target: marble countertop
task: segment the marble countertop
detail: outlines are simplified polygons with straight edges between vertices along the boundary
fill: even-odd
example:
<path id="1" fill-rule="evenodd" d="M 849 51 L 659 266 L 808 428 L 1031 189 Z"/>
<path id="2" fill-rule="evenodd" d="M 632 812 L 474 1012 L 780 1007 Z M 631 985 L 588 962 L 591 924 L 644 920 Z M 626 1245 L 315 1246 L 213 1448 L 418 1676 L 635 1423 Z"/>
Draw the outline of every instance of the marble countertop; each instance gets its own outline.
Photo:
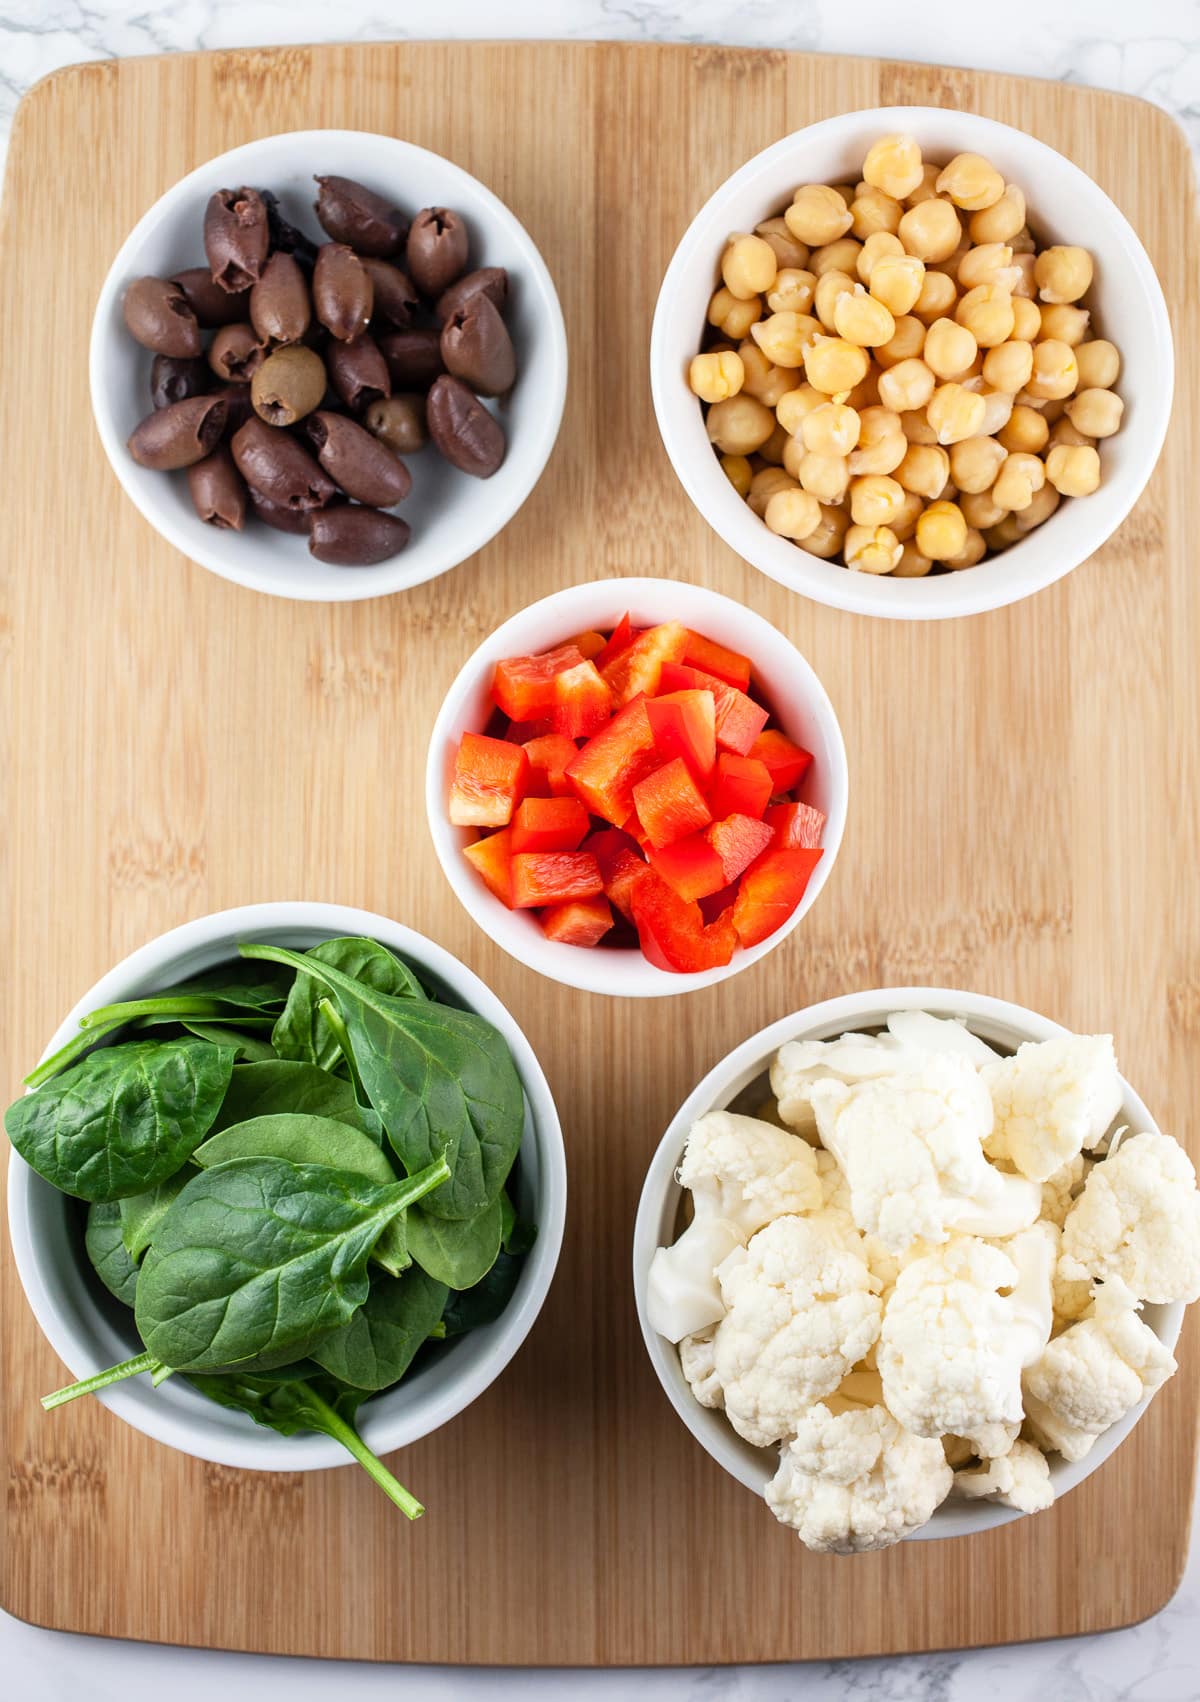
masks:
<path id="1" fill-rule="evenodd" d="M 965 65 L 1114 89 L 1154 101 L 1177 118 L 1200 153 L 1200 0 L 1059 0 L 926 0 L 916 9 L 890 0 L 555 0 L 508 0 L 501 13 L 483 0 L 443 0 L 428 28 L 410 17 L 415 8 L 354 0 L 159 0 L 0 0 L 0 160 L 16 105 L 33 82 L 60 66 L 83 60 L 151 53 L 306 41 L 482 37 L 691 41 L 874 55 Z M 362 1666 L 165 1649 L 45 1632 L 0 1613 L 0 1671 L 12 1702 L 139 1702 L 167 1691 L 174 1702 L 207 1702 L 215 1690 L 237 1702 L 303 1702 L 332 1694 L 370 1701 L 403 1692 L 408 1702 L 449 1702 L 453 1698 L 551 1698 L 569 1693 L 582 1702 L 637 1696 L 640 1702 L 952 1702 L 1035 1702 L 1196 1702 L 1200 1695 L 1200 1545 L 1195 1543 L 1182 1588 L 1165 1610 L 1144 1625 L 1098 1637 L 968 1652 L 795 1666 L 569 1674 Z"/>

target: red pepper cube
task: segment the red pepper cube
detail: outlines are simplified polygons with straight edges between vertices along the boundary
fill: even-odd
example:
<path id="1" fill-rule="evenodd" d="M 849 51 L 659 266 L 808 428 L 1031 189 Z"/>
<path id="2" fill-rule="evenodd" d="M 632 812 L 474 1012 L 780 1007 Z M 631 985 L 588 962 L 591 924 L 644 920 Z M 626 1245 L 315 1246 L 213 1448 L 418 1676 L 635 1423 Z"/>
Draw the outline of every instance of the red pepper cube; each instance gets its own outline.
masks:
<path id="1" fill-rule="evenodd" d="M 602 651 L 594 659 L 598 668 L 602 673 L 607 665 L 633 642 L 635 635 L 628 612 L 625 612 L 607 640 Z"/>
<path id="2" fill-rule="evenodd" d="M 596 860 L 590 853 L 579 851 L 564 852 L 533 852 L 514 854 L 512 861 L 512 888 L 514 909 L 534 908 L 596 897 L 603 893 L 603 885 Z"/>
<path id="3" fill-rule="evenodd" d="M 585 659 L 595 661 L 598 655 L 605 649 L 607 641 L 602 633 L 590 629 L 576 635 L 572 641 Z"/>
<path id="4" fill-rule="evenodd" d="M 639 698 L 627 705 L 582 747 L 567 769 L 566 775 L 576 794 L 591 813 L 621 827 L 634 811 L 633 786 L 660 765 L 643 699 Z"/>
<path id="5" fill-rule="evenodd" d="M 715 703 L 716 743 L 722 749 L 745 755 L 751 753 L 751 748 L 769 718 L 769 711 L 738 689 L 696 668 L 668 662 L 661 669 L 659 691 L 665 693 L 693 689 L 705 689 L 713 692 Z"/>
<path id="6" fill-rule="evenodd" d="M 529 776 L 529 759 L 523 747 L 479 734 L 465 733 L 456 754 L 448 808 L 449 820 L 457 826 L 502 827 L 508 825 L 513 812 L 526 790 Z"/>
<path id="7" fill-rule="evenodd" d="M 637 635 L 627 647 L 604 665 L 601 671 L 613 694 L 614 704 L 623 705 L 640 694 L 653 695 L 659 691 L 661 671 L 665 663 L 679 663 L 686 643 L 687 631 L 680 622 L 668 622 L 647 629 Z"/>
<path id="8" fill-rule="evenodd" d="M 735 814 L 757 818 L 763 817 L 773 791 L 771 775 L 765 764 L 758 759 L 723 751 L 717 759 L 714 778 L 708 789 L 709 804 L 715 819 Z"/>
<path id="9" fill-rule="evenodd" d="M 646 862 L 628 834 L 615 827 L 596 831 L 585 840 L 582 848 L 595 856 L 603 880 L 605 895 L 627 921 L 632 921 L 631 891 L 633 886 L 646 869 Z"/>
<path id="10" fill-rule="evenodd" d="M 580 664 L 585 659 L 572 641 L 540 655 L 511 658 L 496 663 L 491 693 L 502 711 L 515 721 L 530 721 L 550 714 L 554 706 L 554 680 L 557 675 Z"/>
<path id="11" fill-rule="evenodd" d="M 677 757 L 634 785 L 633 796 L 637 815 L 645 831 L 649 844 L 656 848 L 666 846 L 707 825 L 712 818 L 707 802 L 683 759 Z"/>
<path id="12" fill-rule="evenodd" d="M 804 776 L 812 762 L 812 755 L 797 745 L 778 729 L 769 729 L 757 735 L 749 754 L 764 763 L 771 774 L 773 793 L 777 795 L 791 790 Z"/>
<path id="13" fill-rule="evenodd" d="M 681 757 L 697 780 L 703 782 L 711 775 L 717 760 L 715 733 L 715 699 L 710 691 L 688 690 L 646 699 L 646 708 L 656 746 L 664 762 Z"/>
<path id="14" fill-rule="evenodd" d="M 744 692 L 749 686 L 751 675 L 751 664 L 749 659 L 702 635 L 688 630 L 682 661 L 707 673 Z"/>
<path id="15" fill-rule="evenodd" d="M 508 908 L 513 908 L 511 879 L 512 829 L 507 827 L 479 839 L 464 848 L 464 855 L 474 867 L 490 891 Z"/>
<path id="16" fill-rule="evenodd" d="M 649 864 L 681 898 L 690 902 L 699 901 L 722 889 L 728 883 L 721 856 L 703 833 L 696 833 L 659 849 L 650 849 Z"/>
<path id="17" fill-rule="evenodd" d="M 766 822 L 744 815 L 732 814 L 708 828 L 704 836 L 721 861 L 726 884 L 736 881 L 749 866 L 773 843 L 774 831 Z M 516 837 L 514 831 L 514 848 L 516 848 Z"/>
<path id="18" fill-rule="evenodd" d="M 823 853 L 819 848 L 770 851 L 743 877 L 733 911 L 733 925 L 743 946 L 750 947 L 767 938 L 785 923 L 801 902 L 812 872 Z"/>
<path id="19" fill-rule="evenodd" d="M 574 797 L 548 798 L 526 797 L 514 813 L 511 830 L 513 853 L 549 851 L 575 851 L 588 832 L 589 818 L 584 806 Z"/>
<path id="20" fill-rule="evenodd" d="M 553 681 L 554 697 L 551 719 L 554 730 L 572 739 L 590 737 L 608 722 L 612 713 L 612 694 L 607 684 L 601 677 L 592 661 L 586 660 L 558 674 Z"/>
<path id="21" fill-rule="evenodd" d="M 651 963 L 664 970 L 682 973 L 695 973 L 725 965 L 731 960 L 736 944 L 735 930 L 728 914 L 706 926 L 698 904 L 683 900 L 653 869 L 648 869 L 634 888 L 632 896 L 634 919 L 643 953 Z"/>
<path id="22" fill-rule="evenodd" d="M 578 747 L 572 739 L 557 733 L 550 733 L 532 739 L 524 745 L 530 764 L 531 776 L 528 790 L 540 796 L 574 797 L 574 791 L 566 777 L 566 770 L 578 753 Z"/>
<path id="23" fill-rule="evenodd" d="M 727 911 L 732 921 L 732 908 L 736 900 L 738 889 L 738 883 L 734 882 L 699 900 L 701 912 L 706 925 L 718 921 Z"/>
<path id="24" fill-rule="evenodd" d="M 813 848 L 820 845 L 826 818 L 824 812 L 809 804 L 801 802 L 775 804 L 767 809 L 764 818 L 775 833 L 775 849 L 790 849 Z"/>
<path id="25" fill-rule="evenodd" d="M 602 896 L 586 900 L 568 902 L 548 907 L 539 914 L 538 920 L 547 938 L 556 942 L 579 947 L 594 947 L 614 925 L 608 900 Z"/>

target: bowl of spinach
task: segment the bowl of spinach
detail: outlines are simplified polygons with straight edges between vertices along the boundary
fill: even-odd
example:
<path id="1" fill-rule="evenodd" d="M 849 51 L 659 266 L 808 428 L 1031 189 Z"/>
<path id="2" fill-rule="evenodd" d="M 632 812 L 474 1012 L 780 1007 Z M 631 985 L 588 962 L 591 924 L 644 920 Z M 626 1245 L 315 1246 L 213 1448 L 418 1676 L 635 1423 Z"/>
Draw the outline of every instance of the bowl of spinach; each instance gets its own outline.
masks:
<path id="1" fill-rule="evenodd" d="M 68 1016 L 8 1112 L 10 1236 L 21 1281 L 43 1332 L 77 1380 L 42 1400 L 47 1410 L 92 1395 L 145 1434 L 200 1458 L 235 1466 L 291 1472 L 357 1462 L 410 1518 L 423 1509 L 377 1457 L 424 1437 L 464 1409 L 503 1371 L 532 1327 L 550 1286 L 561 1245 L 567 1187 L 561 1130 L 549 1088 L 528 1042 L 499 1000 L 468 970 L 431 941 L 383 917 L 339 906 L 283 902 L 227 911 L 182 926 L 139 949 L 99 981 Z"/>

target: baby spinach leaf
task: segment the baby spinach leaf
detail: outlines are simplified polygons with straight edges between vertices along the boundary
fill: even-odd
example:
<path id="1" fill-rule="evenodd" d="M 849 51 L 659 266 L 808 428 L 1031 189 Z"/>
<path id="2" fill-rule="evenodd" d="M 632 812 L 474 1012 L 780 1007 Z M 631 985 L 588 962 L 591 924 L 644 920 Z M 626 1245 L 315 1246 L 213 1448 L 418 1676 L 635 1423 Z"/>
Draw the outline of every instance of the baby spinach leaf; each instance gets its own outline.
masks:
<path id="1" fill-rule="evenodd" d="M 501 1197 L 503 1213 L 501 1246 L 505 1252 L 511 1254 L 525 1254 L 531 1249 L 536 1239 L 537 1226 L 526 1219 L 520 1218 L 506 1188 Z"/>
<path id="2" fill-rule="evenodd" d="M 92 1266 L 110 1293 L 125 1305 L 132 1308 L 138 1272 L 137 1266 L 126 1250 L 122 1236 L 121 1204 L 114 1201 L 93 1203 L 89 1206 L 85 1234 L 85 1247 Z"/>
<path id="3" fill-rule="evenodd" d="M 235 1051 L 237 1063 L 274 1061 L 275 1055 L 269 1040 L 258 1036 L 245 1028 L 227 1026 L 190 1020 L 184 1020 L 183 1027 L 189 1032 L 214 1044 L 232 1047 Z"/>
<path id="4" fill-rule="evenodd" d="M 418 1350 L 441 1318 L 448 1294 L 447 1287 L 415 1267 L 399 1277 L 373 1276 L 368 1298 L 346 1325 L 323 1337 L 311 1350 L 312 1359 L 340 1381 L 370 1392 L 390 1387 L 404 1375 Z"/>
<path id="5" fill-rule="evenodd" d="M 92 1201 L 113 1200 L 140 1192 L 175 1174 L 208 1130 L 229 1085 L 235 1055 L 231 1049 L 190 1038 L 162 1042 L 132 1041 L 99 1050 L 7 1108 L 4 1125 L 16 1149 L 31 1167 L 63 1192 Z"/>
<path id="6" fill-rule="evenodd" d="M 406 1219 L 407 1245 L 411 1257 L 430 1276 L 454 1290 L 464 1290 L 479 1282 L 495 1261 L 501 1245 L 502 1221 L 501 1195 L 473 1218 L 457 1220 L 433 1217 L 417 1206 L 411 1210 Z"/>
<path id="7" fill-rule="evenodd" d="M 495 1321 L 505 1309 L 516 1287 L 523 1265 L 523 1256 L 512 1255 L 501 1251 L 492 1267 L 480 1282 L 464 1292 L 451 1292 L 442 1316 L 446 1337 L 453 1337 Z"/>
<path id="8" fill-rule="evenodd" d="M 274 1059 L 235 1066 L 226 1094 L 210 1133 L 265 1115 L 281 1113 L 304 1113 L 333 1119 L 369 1134 L 377 1148 L 381 1143 L 382 1127 L 374 1110 L 357 1105 L 351 1084 L 312 1064 Z"/>
<path id="9" fill-rule="evenodd" d="M 272 1040 L 279 1057 L 303 1060 L 330 1070 L 336 1062 L 340 1051 L 338 1037 L 320 1011 L 321 988 L 310 976 L 298 975 L 293 983 L 283 1012 L 275 1026 Z M 336 968 L 349 977 L 386 994 L 423 1000 L 423 991 L 410 970 L 381 944 L 366 938 L 351 937 L 326 940 L 303 955 Z"/>
<path id="10" fill-rule="evenodd" d="M 247 1015 L 274 1013 L 283 1008 L 289 991 L 290 978 L 274 969 L 254 969 L 244 962 L 237 961 L 217 966 L 184 982 L 135 999 L 101 1007 L 81 1019 L 81 1027 L 89 1028 L 115 1020 L 124 1021 L 147 1017 L 182 1019 L 188 1016 L 234 1020 L 233 1012 L 241 1012 Z"/>
<path id="11" fill-rule="evenodd" d="M 122 1199 L 118 1204 L 121 1222 L 122 1239 L 127 1253 L 136 1266 L 140 1262 L 151 1242 L 156 1227 L 170 1205 L 185 1185 L 197 1172 L 190 1162 L 174 1175 L 149 1190 Z"/>
<path id="12" fill-rule="evenodd" d="M 24 1078 L 24 1086 L 37 1087 L 61 1072 L 95 1047 L 105 1038 L 124 1026 L 123 1020 L 118 1018 L 89 1030 L 81 1030 Z"/>
<path id="13" fill-rule="evenodd" d="M 189 1182 L 161 1220 L 139 1276 L 135 1310 L 137 1326 L 149 1353 L 183 1372 L 225 1369 L 258 1356 L 306 1352 L 320 1335 L 347 1322 L 367 1297 L 369 1256 L 387 1224 L 448 1176 L 445 1160 L 410 1179 L 383 1187 L 347 1171 L 271 1158 L 245 1158 L 204 1170 Z"/>

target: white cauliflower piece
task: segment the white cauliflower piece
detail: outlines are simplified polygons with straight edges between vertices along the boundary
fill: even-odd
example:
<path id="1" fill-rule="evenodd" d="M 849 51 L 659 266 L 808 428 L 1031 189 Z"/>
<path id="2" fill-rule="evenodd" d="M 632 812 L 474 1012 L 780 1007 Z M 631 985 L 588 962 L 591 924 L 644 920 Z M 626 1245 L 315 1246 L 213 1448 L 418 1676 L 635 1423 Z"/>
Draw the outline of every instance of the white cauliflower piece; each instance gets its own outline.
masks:
<path id="1" fill-rule="evenodd" d="M 837 1414 L 824 1403 L 815 1405 L 800 1421 L 795 1439 L 781 1451 L 779 1468 L 764 1494 L 776 1518 L 795 1529 L 807 1547 L 818 1552 L 854 1553 L 889 1547 L 925 1524 L 949 1491 L 954 1478 L 938 1440 L 921 1439 L 906 1432 L 883 1406 L 851 1407 Z"/>
<path id="2" fill-rule="evenodd" d="M 958 1470 L 954 1477 L 954 1492 L 966 1499 L 990 1498 L 1026 1513 L 1035 1513 L 1051 1507 L 1055 1498 L 1046 1457 L 1039 1448 L 1027 1442 L 1015 1441 L 1009 1451 L 1001 1457 L 985 1459 L 981 1465 L 968 1470 Z"/>
<path id="3" fill-rule="evenodd" d="M 1091 1166 L 1091 1162 L 1080 1153 L 1043 1181 L 1041 1219 L 1052 1223 L 1061 1229 Z"/>
<path id="4" fill-rule="evenodd" d="M 745 1242 L 738 1225 L 716 1217 L 696 1217 L 672 1246 L 656 1248 L 647 1275 L 646 1312 L 652 1328 L 674 1344 L 717 1323 L 724 1316 L 725 1306 L 716 1272 L 727 1256 Z"/>
<path id="5" fill-rule="evenodd" d="M 905 1049 L 928 1052 L 959 1052 L 975 1065 L 981 1067 L 998 1060 L 1000 1055 L 965 1026 L 965 1021 L 957 1018 L 938 1018 L 925 1011 L 909 1010 L 891 1014 L 887 1020 L 888 1031 Z"/>
<path id="6" fill-rule="evenodd" d="M 1059 1451 L 1067 1461 L 1079 1461 L 1087 1455 L 1100 1435 L 1164 1383 L 1178 1368 L 1171 1354 L 1139 1316 L 1136 1296 L 1120 1279 L 1109 1279 L 1098 1292 L 1091 1314 L 1051 1341 L 1037 1362 L 1026 1371 L 1024 1381 L 1026 1420 L 1032 1439 L 1043 1449 Z"/>
<path id="7" fill-rule="evenodd" d="M 792 1133 L 757 1119 L 722 1110 L 703 1115 L 693 1124 L 676 1178 L 692 1194 L 697 1218 L 711 1216 L 737 1224 L 745 1241 L 775 1217 L 818 1209 L 823 1200 L 814 1149 Z"/>
<path id="8" fill-rule="evenodd" d="M 1093 1168 L 1063 1227 L 1062 1276 L 1075 1280 L 1120 1278 L 1138 1299 L 1159 1303 L 1200 1299 L 1200 1200 L 1194 1167 L 1184 1149 L 1170 1135 L 1148 1132 L 1125 1138 L 1115 1152 Z"/>
<path id="9" fill-rule="evenodd" d="M 713 1344 L 715 1332 L 715 1326 L 704 1331 L 686 1336 L 680 1341 L 678 1349 L 682 1369 L 694 1396 L 701 1405 L 713 1409 L 722 1409 L 724 1404 L 723 1390 L 716 1375 Z"/>
<path id="10" fill-rule="evenodd" d="M 795 1433 L 797 1424 L 814 1402 L 833 1392 L 873 1344 L 879 1332 L 881 1308 L 865 1261 L 849 1248 L 822 1233 L 818 1224 L 800 1216 L 779 1217 L 726 1259 L 718 1274 L 727 1311 L 714 1336 L 715 1373 L 724 1391 L 726 1412 L 735 1430 L 754 1445 L 767 1446 Z"/>
<path id="11" fill-rule="evenodd" d="M 835 1080 L 844 1083 L 889 1076 L 905 1065 L 906 1049 L 892 1036 L 849 1033 L 834 1041 L 794 1041 L 783 1044 L 770 1067 L 770 1081 L 782 1122 L 808 1135 L 815 1135 L 816 1123 L 811 1104 L 811 1089 L 818 1081 Z"/>
<path id="12" fill-rule="evenodd" d="M 984 1067 L 981 1074 L 993 1100 L 995 1125 L 984 1145 L 990 1157 L 1008 1159 L 1023 1176 L 1043 1183 L 1086 1148 L 1100 1146 L 1121 1105 L 1121 1088 L 1111 1036 L 1061 1035 L 1042 1042 L 1024 1042 L 1012 1056 Z"/>

